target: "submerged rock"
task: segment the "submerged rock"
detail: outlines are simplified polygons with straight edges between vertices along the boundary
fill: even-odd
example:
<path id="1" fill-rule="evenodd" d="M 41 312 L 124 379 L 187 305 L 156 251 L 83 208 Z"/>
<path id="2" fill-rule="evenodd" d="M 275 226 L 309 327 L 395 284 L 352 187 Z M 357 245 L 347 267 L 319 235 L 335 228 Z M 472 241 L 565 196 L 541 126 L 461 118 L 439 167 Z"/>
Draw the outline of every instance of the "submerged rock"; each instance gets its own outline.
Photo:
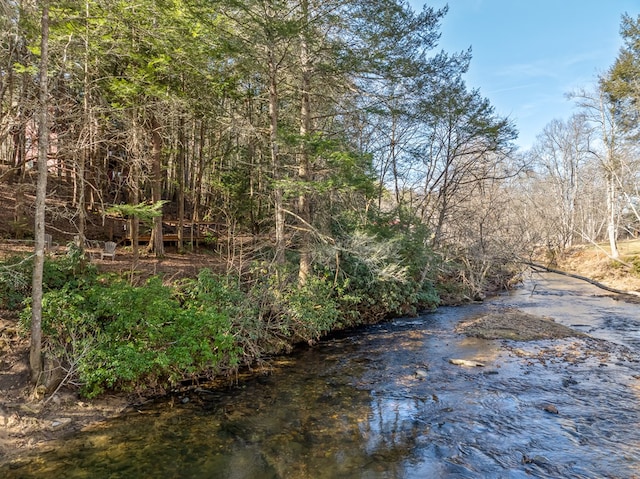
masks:
<path id="1" fill-rule="evenodd" d="M 529 457 L 525 455 L 523 455 L 522 462 L 524 464 L 535 464 L 541 466 L 545 466 L 550 465 L 550 461 L 546 458 L 544 456 L 536 455 L 532 457 Z"/>
<path id="2" fill-rule="evenodd" d="M 482 363 L 473 360 L 457 359 L 449 359 L 449 363 L 460 366 L 471 367 L 483 367 L 486 366 Z"/>

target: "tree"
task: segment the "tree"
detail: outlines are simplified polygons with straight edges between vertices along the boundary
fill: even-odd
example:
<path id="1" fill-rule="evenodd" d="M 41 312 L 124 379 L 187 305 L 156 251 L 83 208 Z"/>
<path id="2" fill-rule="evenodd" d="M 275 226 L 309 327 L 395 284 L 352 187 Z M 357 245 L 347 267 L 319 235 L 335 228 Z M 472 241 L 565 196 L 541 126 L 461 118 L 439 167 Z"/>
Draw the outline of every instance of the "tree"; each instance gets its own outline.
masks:
<path id="1" fill-rule="evenodd" d="M 640 124 L 638 120 L 640 116 L 640 85 L 638 81 L 640 77 L 640 15 L 635 19 L 627 14 L 622 16 L 621 33 L 624 43 L 613 65 L 601 80 L 601 88 L 608 97 L 608 101 L 617 105 L 616 110 L 619 122 L 627 134 L 640 135 Z"/>
<path id="2" fill-rule="evenodd" d="M 573 93 L 569 96 L 575 99 L 585 118 L 593 127 L 598 136 L 598 142 L 591 147 L 590 152 L 597 160 L 600 166 L 606 186 L 606 215 L 607 233 L 610 249 L 610 254 L 613 259 L 620 258 L 617 244 L 618 228 L 618 221 L 621 209 L 620 198 L 619 178 L 621 178 L 621 159 L 622 137 L 621 125 L 619 121 L 619 107 L 616 103 L 611 101 L 605 90 L 601 81 L 597 89 L 592 92 L 581 90 Z"/>
<path id="3" fill-rule="evenodd" d="M 414 185 L 410 174 L 414 169 L 415 152 L 420 142 L 428 133 L 417 106 L 438 87 L 448 83 L 450 78 L 457 78 L 466 71 L 470 57 L 468 52 L 451 56 L 442 52 L 431 57 L 427 54 L 437 46 L 439 22 L 446 13 L 448 8 L 437 10 L 425 6 L 422 12 L 416 13 L 402 2 L 380 1 L 375 8 L 368 2 L 357 3 L 352 14 L 354 29 L 357 33 L 347 48 L 349 61 L 353 69 L 353 80 L 360 90 L 356 105 L 363 114 L 359 121 L 365 124 L 359 136 L 361 147 L 372 154 L 379 181 L 378 208 L 382 207 L 384 198 L 389 190 L 393 193 L 393 200 L 399 207 L 405 201 L 404 193 Z"/>
<path id="4" fill-rule="evenodd" d="M 460 77 L 436 91 L 421 102 L 421 113 L 428 132 L 426 140 L 420 149 L 424 168 L 418 172 L 424 185 L 420 202 L 423 217 L 434 229 L 433 246 L 439 246 L 444 239 L 444 229 L 456 206 L 456 202 L 462 200 L 478 185 L 487 180 L 495 180 L 507 178 L 517 173 L 506 160 L 514 149 L 512 141 L 518 136 L 510 120 L 497 115 L 489 101 L 476 90 L 469 91 Z"/>
<path id="5" fill-rule="evenodd" d="M 587 231 L 581 225 L 577 225 L 577 210 L 582 181 L 582 167 L 591 157 L 590 147 L 591 131 L 582 115 L 574 115 L 566 122 L 559 120 L 554 120 L 547 125 L 539 136 L 531 152 L 533 163 L 541 168 L 542 172 L 549 181 L 550 191 L 546 191 L 546 200 L 540 214 L 550 223 L 548 230 L 552 237 L 553 246 L 557 246 L 562 251 L 572 246 L 575 237 L 579 237 Z"/>
<path id="6" fill-rule="evenodd" d="M 508 119 L 501 118 L 477 91 L 469 91 L 462 79 L 470 60 L 470 51 L 450 56 L 443 52 L 432 55 L 439 37 L 438 26 L 447 9 L 426 8 L 415 12 L 405 0 L 220 0 L 114 2 L 105 0 L 52 1 L 49 61 L 52 145 L 58 145 L 52 170 L 63 184 L 74 188 L 69 205 L 80 236 L 84 235 L 85 212 L 101 212 L 105 223 L 117 224 L 105 212 L 111 204 L 144 205 L 167 200 L 163 219 L 176 220 L 181 247 L 184 219 L 225 225 L 230 265 L 246 278 L 245 266 L 258 256 L 276 265 L 275 271 L 297 272 L 298 287 L 310 286 L 309 277 L 328 263 L 314 264 L 330 245 L 338 253 L 341 236 L 401 216 L 415 224 L 418 216 L 434 231 L 434 245 L 446 245 L 449 232 L 454 242 L 466 234 L 455 223 L 468 218 L 478 200 L 498 198 L 496 181 L 511 174 L 508 155 L 514 131 Z M 35 75 L 27 61 L 18 68 L 14 54 L 6 77 L 24 88 L 28 99 Z M 154 219 L 151 244 L 157 256 L 163 254 L 162 216 Z M 32 117 L 33 107 L 6 115 L 16 132 Z M 3 114 L 23 100 L 17 86 L 11 98 L 0 96 Z M 137 256 L 137 221 L 134 216 L 129 233 Z M 252 234 L 252 242 L 235 242 L 236 235 L 246 236 Z M 371 194 L 377 176 L 378 205 Z M 483 243 L 490 229 L 482 221 Z M 27 72 L 23 82 L 13 73 Z M 280 278 L 293 282 L 295 273 Z M 6 145 L 0 152 L 7 164 Z M 25 58 L 37 50 L 29 48 Z"/>
<path id="7" fill-rule="evenodd" d="M 103 102 L 110 106 L 105 116 L 105 130 L 115 130 L 118 142 L 109 146 L 123 162 L 116 167 L 134 174 L 126 174 L 131 196 L 151 192 L 151 202 L 157 203 L 167 196 L 169 185 L 175 185 L 168 176 L 170 169 L 167 145 L 173 142 L 171 126 L 176 119 L 189 113 L 195 116 L 205 102 L 200 97 L 203 90 L 209 94 L 211 103 L 218 93 L 215 75 L 218 47 L 213 39 L 212 11 L 202 11 L 204 2 L 161 2 L 143 1 L 132 5 L 110 2 L 97 2 L 94 15 L 102 19 L 101 25 L 107 25 L 106 30 L 100 37 L 100 44 L 94 46 L 95 60 L 103 73 L 96 81 L 100 88 Z M 158 256 L 164 255 L 162 217 L 154 220 L 149 248 Z M 135 204 L 146 198 L 133 198 Z"/>
<path id="8" fill-rule="evenodd" d="M 303 26 L 300 33 L 300 53 L 299 57 L 300 67 L 300 124 L 299 133 L 302 140 L 298 163 L 298 179 L 303 183 L 310 183 L 311 167 L 307 139 L 311 132 L 311 125 L 312 117 L 310 96 L 312 71 L 309 48 L 309 29 L 304 27 L 309 24 L 309 0 L 301 0 L 300 9 L 300 19 Z M 305 285 L 311 272 L 310 230 L 311 216 L 310 199 L 306 188 L 302 188 L 298 198 L 298 215 L 302 222 L 302 231 L 300 243 L 299 282 L 301 286 Z"/>
<path id="9" fill-rule="evenodd" d="M 640 216 L 637 206 L 637 185 L 636 176 L 638 172 L 633 158 L 638 158 L 637 149 L 637 141 L 640 137 L 640 85 L 638 81 L 640 77 L 640 14 L 636 19 L 625 13 L 622 18 L 621 27 L 621 33 L 624 43 L 613 65 L 600 80 L 600 87 L 606 97 L 606 101 L 613 106 L 611 110 L 621 131 L 620 174 L 617 178 L 618 184 L 627 200 L 627 207 L 633 211 L 636 223 L 640 220 Z"/>
<path id="10" fill-rule="evenodd" d="M 48 169 L 49 126 L 48 113 L 48 49 L 49 27 L 49 1 L 42 1 L 39 81 L 38 154 L 38 181 L 37 185 L 35 223 L 34 227 L 35 235 L 35 254 L 32 284 L 32 307 L 30 353 L 30 366 L 32 383 L 37 384 L 42 378 L 43 367 L 42 352 L 42 312 L 44 255 L 45 247 L 45 223 L 46 193 Z"/>

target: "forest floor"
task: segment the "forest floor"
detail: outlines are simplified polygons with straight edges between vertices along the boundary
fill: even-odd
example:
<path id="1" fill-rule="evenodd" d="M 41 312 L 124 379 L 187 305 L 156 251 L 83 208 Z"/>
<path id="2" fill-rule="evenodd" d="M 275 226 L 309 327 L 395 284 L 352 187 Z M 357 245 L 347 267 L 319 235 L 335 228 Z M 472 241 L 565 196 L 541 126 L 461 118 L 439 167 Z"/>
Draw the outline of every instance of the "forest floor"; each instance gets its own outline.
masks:
<path id="1" fill-rule="evenodd" d="M 144 399 L 120 394 L 106 395 L 89 401 L 78 397 L 75 390 L 63 388 L 52 394 L 33 387 L 29 380 L 28 355 L 29 346 L 28 337 L 20 332 L 15 311 L 0 311 L 0 464 L 9 462 L 14 458 L 34 450 L 42 451 L 52 447 L 55 440 L 86 428 L 92 427 L 139 404 Z M 142 255 L 134 266 L 132 254 L 128 248 L 118 248 L 115 259 L 102 260 L 95 256 L 92 260 L 99 270 L 129 274 L 139 279 L 153 275 L 162 275 L 167 281 L 185 277 L 192 277 L 203 268 L 217 269 L 221 263 L 221 257 L 212 251 L 182 254 L 169 250 L 163 259 Z M 554 263 L 554 268 L 591 278 L 613 288 L 629 291 L 640 291 L 640 277 L 629 268 L 611 261 L 600 248 L 586 247 L 575 250 L 561 261 Z M 535 339 L 563 337 L 571 332 L 559 327 L 555 322 L 513 313 L 506 325 L 504 317 L 485 317 L 482 324 L 473 324 L 475 334 L 508 334 L 511 339 L 527 340 L 525 332 L 535 330 Z M 9 226 L 14 218 L 13 200 L 16 195 L 0 182 L 0 238 L 10 238 Z M 33 247 L 32 243 L 0 240 L 0 259 L 12 254 L 30 252 Z M 628 242 L 621 245 L 624 260 L 629 264 L 640 255 L 640 242 Z M 64 237 L 57 241 L 53 253 L 64 254 Z"/>

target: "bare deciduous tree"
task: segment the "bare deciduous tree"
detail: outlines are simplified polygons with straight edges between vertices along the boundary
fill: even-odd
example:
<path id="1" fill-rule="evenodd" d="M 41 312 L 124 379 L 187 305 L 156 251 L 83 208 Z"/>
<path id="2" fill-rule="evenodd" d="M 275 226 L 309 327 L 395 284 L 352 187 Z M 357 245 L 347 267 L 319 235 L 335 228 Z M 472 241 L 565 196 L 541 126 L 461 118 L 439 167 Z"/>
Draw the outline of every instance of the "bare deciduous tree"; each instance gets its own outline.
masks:
<path id="1" fill-rule="evenodd" d="M 45 244 L 45 208 L 47 180 L 49 135 L 48 114 L 48 46 L 49 24 L 49 6 L 48 1 L 42 2 L 39 83 L 39 110 L 38 125 L 39 129 L 38 142 L 38 178 L 36 199 L 35 230 L 35 254 L 32 284 L 32 307 L 31 328 L 30 359 L 31 379 L 34 384 L 40 382 L 43 370 L 42 349 L 42 310 L 43 288 L 43 275 Z"/>
<path id="2" fill-rule="evenodd" d="M 576 238 L 580 238 L 579 232 L 584 231 L 581 225 L 577 225 L 577 206 L 582 179 L 581 167 L 591 158 L 590 145 L 591 132 L 583 115 L 574 115 L 566 122 L 559 120 L 554 120 L 545 127 L 533 147 L 531 153 L 534 164 L 540 167 L 548 180 L 551 191 L 546 195 L 547 200 L 541 213 L 551 220 L 549 216 L 553 214 L 553 219 L 556 224 L 549 230 L 556 237 L 552 241 L 554 245 L 563 250 L 572 246 Z"/>
<path id="3" fill-rule="evenodd" d="M 618 180 L 621 176 L 621 149 L 622 143 L 621 126 L 617 119 L 616 104 L 610 100 L 600 85 L 595 91 L 580 90 L 571 94 L 571 98 L 575 99 L 586 120 L 592 125 L 593 131 L 597 134 L 598 140 L 591 145 L 590 152 L 599 163 L 603 177 L 606 182 L 606 215 L 607 233 L 610 249 L 610 254 L 613 259 L 620 258 L 617 244 L 618 222 L 621 210 Z"/>

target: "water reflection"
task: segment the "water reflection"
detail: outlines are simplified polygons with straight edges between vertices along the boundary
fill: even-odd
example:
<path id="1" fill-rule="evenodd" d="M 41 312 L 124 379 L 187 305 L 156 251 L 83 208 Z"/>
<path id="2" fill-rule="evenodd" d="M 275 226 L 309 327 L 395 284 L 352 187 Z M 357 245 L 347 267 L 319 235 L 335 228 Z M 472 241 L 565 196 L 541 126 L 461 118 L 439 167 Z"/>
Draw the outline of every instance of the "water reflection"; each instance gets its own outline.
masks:
<path id="1" fill-rule="evenodd" d="M 406 318 L 340 336 L 274 364 L 274 372 L 229 390 L 192 392 L 189 403 L 161 404 L 76 436 L 47 453 L 29 457 L 11 467 L 0 468 L 0 476 L 10 478 L 281 478 L 472 478 L 485 477 L 508 478 L 630 478 L 640 469 L 640 420 L 640 367 L 637 357 L 637 307 L 599 297 L 579 283 L 538 278 L 538 284 L 485 305 L 446 309 L 417 318 Z M 517 343 L 469 339 L 451 332 L 458 321 L 503 306 L 517 307 L 531 313 L 549 315 L 568 325 L 578 323 L 596 339 L 571 339 Z M 450 358 L 472 359 L 484 363 L 485 367 L 462 367 L 449 363 Z M 549 403 L 558 409 L 558 415 L 544 409 Z"/>

